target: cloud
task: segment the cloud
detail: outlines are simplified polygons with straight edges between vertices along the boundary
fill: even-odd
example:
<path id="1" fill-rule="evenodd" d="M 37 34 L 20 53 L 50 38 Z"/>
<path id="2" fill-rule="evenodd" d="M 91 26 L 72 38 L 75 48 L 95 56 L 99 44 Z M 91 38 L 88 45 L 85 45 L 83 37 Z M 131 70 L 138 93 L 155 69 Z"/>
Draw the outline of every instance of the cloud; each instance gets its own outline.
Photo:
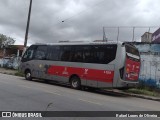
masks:
<path id="1" fill-rule="evenodd" d="M 158 0 L 150 1 L 152 0 L 140 0 L 142 1 L 136 0 L 99 0 L 33 0 L 31 17 L 29 33 L 28 40 L 28 45 L 37 42 L 48 43 L 52 42 L 56 42 L 60 40 L 91 40 L 102 39 L 103 35 L 103 31 L 102 30 L 103 26 L 106 26 L 106 33 L 108 37 L 111 36 L 110 40 L 111 39 L 116 40 L 117 34 L 117 28 L 113 30 L 113 28 L 111 29 L 107 28 L 107 26 L 154 26 L 152 25 L 158 26 L 160 16 L 159 13 L 160 9 L 159 7 L 160 1 Z M 0 0 L 0 12 L 1 10 L 0 19 L 0 33 L 6 34 L 16 39 L 18 44 L 23 44 L 25 33 L 29 4 L 29 1 L 16 0 L 16 2 L 12 0 Z M 126 28 L 128 29 L 120 28 L 120 40 L 132 40 L 132 29 Z M 135 37 L 136 40 L 140 39 L 141 34 L 148 30 L 148 28 L 141 30 L 137 29 L 136 33 L 138 33 L 139 37 Z"/>

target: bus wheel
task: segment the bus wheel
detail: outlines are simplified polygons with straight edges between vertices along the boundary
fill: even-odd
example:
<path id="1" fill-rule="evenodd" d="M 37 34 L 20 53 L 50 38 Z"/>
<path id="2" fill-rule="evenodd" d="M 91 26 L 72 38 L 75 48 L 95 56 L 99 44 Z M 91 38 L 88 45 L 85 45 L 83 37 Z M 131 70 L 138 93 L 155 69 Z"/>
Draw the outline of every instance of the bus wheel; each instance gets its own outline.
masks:
<path id="1" fill-rule="evenodd" d="M 79 77 L 73 76 L 71 79 L 70 83 L 72 88 L 76 89 L 80 89 L 81 87 L 81 82 Z"/>
<path id="2" fill-rule="evenodd" d="M 28 80 L 32 80 L 30 69 L 29 71 L 28 69 L 25 73 L 25 79 Z"/>

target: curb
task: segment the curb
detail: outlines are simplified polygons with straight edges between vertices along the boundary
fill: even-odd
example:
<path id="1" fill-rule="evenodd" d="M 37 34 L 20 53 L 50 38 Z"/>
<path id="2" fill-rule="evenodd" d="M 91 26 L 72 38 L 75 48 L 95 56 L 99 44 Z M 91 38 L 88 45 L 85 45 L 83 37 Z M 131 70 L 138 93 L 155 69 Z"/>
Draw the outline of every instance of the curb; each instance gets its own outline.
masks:
<path id="1" fill-rule="evenodd" d="M 16 75 L 14 73 L 2 72 L 0 72 L 2 74 L 12 75 Z"/>
<path id="2" fill-rule="evenodd" d="M 13 70 L 7 70 L 3 68 L 0 68 L 0 73 L 5 74 L 11 75 L 15 75 L 16 71 L 15 70 L 11 71 Z"/>
<path id="3" fill-rule="evenodd" d="M 153 97 L 140 95 L 134 94 L 129 94 L 129 96 L 138 97 L 136 98 L 141 98 L 145 99 L 152 100 L 160 102 L 160 98 Z"/>

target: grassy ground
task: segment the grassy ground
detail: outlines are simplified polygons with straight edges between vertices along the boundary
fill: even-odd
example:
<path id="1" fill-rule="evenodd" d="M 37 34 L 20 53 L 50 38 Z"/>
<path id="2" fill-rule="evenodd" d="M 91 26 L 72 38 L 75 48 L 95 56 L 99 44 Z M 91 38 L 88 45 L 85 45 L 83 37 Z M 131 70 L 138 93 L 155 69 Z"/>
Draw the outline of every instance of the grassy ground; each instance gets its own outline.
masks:
<path id="1" fill-rule="evenodd" d="M 124 90 L 124 92 L 136 94 L 141 94 L 150 96 L 159 97 L 160 97 L 160 92 L 157 91 L 148 87 L 144 87 L 142 88 L 133 88 L 126 90 Z"/>
<path id="2" fill-rule="evenodd" d="M 15 77 L 16 76 L 24 77 L 24 74 L 18 71 L 15 73 Z"/>

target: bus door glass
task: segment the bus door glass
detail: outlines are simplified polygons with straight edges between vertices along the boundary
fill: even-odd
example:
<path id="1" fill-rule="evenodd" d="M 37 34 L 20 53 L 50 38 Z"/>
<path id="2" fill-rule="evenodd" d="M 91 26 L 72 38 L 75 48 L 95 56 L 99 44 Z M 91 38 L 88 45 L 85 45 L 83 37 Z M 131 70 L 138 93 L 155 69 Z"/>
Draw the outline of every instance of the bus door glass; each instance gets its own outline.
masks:
<path id="1" fill-rule="evenodd" d="M 139 74 L 140 70 L 140 58 L 138 50 L 134 47 L 129 45 L 127 45 L 125 46 L 126 50 L 126 58 L 125 73 L 125 80 L 134 81 L 138 81 Z"/>
<path id="2" fill-rule="evenodd" d="M 32 73 L 34 77 L 41 78 L 45 78 L 45 68 L 46 60 L 47 46 L 43 45 L 39 45 L 38 47 L 37 45 L 37 48 L 33 57 L 34 62 L 34 66 L 33 67 L 35 68 L 32 68 Z"/>

